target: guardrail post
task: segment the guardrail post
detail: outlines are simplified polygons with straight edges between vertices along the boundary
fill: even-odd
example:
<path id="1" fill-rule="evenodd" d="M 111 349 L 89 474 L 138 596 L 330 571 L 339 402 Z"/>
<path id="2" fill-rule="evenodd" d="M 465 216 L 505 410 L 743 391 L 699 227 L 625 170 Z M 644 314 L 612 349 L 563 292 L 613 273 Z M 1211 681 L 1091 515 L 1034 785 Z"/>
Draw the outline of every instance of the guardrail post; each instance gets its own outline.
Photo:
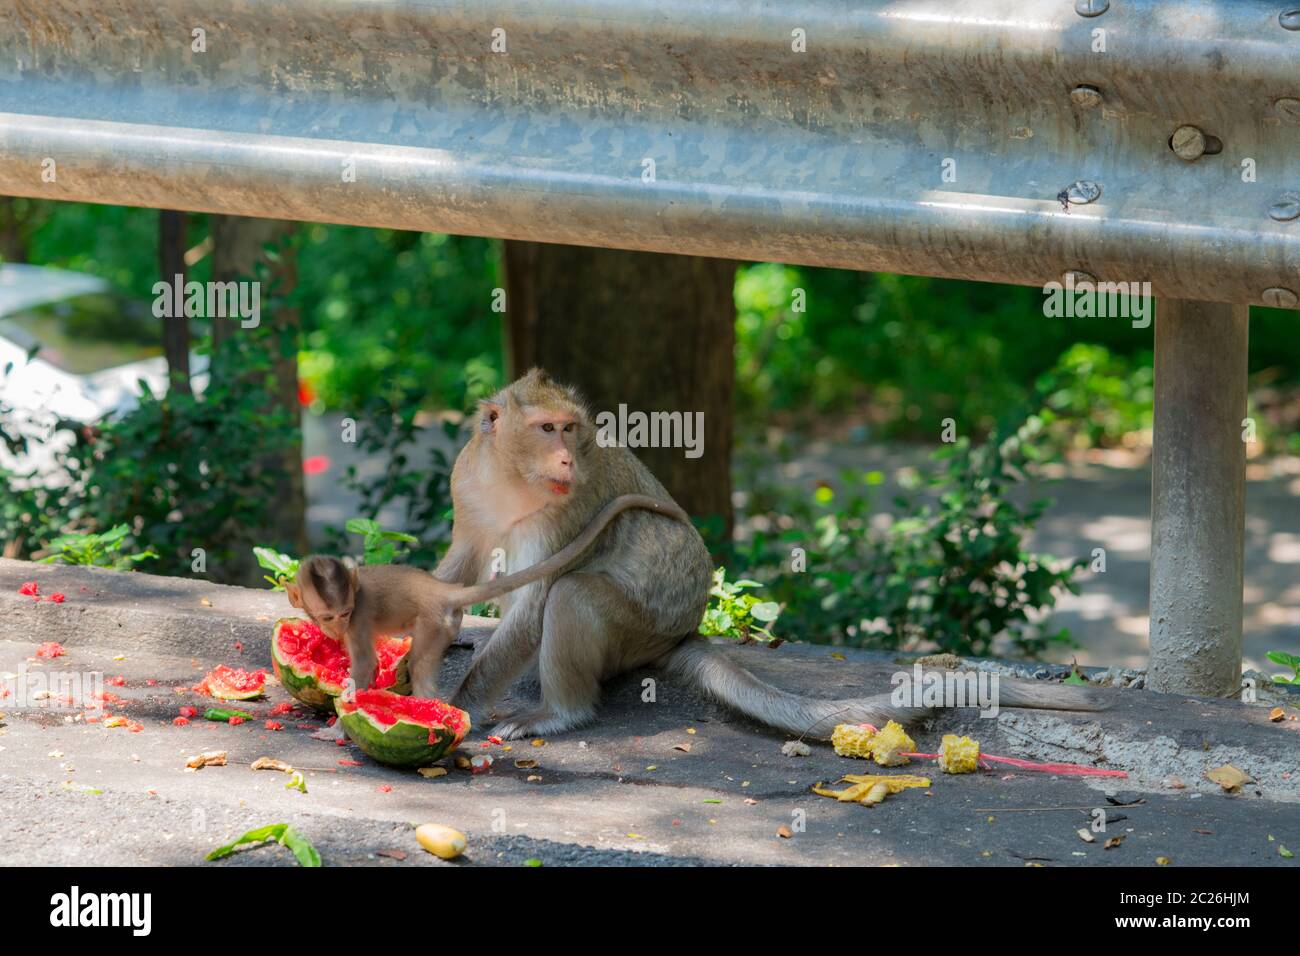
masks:
<path id="1" fill-rule="evenodd" d="M 1242 434 L 1247 406 L 1248 306 L 1165 299 L 1158 304 L 1155 326 L 1155 381 L 1152 477 L 1152 540 L 1150 597 L 1150 661 L 1147 686 L 1156 691 L 1225 696 L 1240 692 L 1242 646 L 1245 447 Z"/>

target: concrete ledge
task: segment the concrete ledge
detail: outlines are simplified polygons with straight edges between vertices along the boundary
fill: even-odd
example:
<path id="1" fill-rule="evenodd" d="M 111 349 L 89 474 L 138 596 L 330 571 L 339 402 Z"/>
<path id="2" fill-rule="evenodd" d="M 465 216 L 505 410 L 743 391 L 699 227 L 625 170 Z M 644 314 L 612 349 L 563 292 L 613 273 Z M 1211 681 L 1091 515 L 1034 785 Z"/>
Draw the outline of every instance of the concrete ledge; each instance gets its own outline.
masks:
<path id="1" fill-rule="evenodd" d="M 971 733 L 987 752 L 1044 760 L 1079 762 L 1129 770 L 1130 780 L 1118 782 L 1120 789 L 1168 790 L 1162 781 L 1176 774 L 1191 792 L 1218 793 L 1218 787 L 1203 778 L 1205 770 L 1230 762 L 1253 776 L 1259 785 L 1245 789 L 1269 800 L 1300 801 L 1300 721 L 1268 722 L 1268 706 L 1129 690 L 1101 690 L 1114 695 L 1114 707 L 1103 714 L 1003 710 L 996 720 L 982 720 L 972 711 L 943 710 L 915 734 L 923 746 L 934 746 L 944 732 Z M 232 661 L 237 640 L 245 649 L 238 659 L 244 665 L 269 666 L 269 633 L 274 620 L 294 614 L 283 593 L 218 585 L 199 580 L 0 560 L 0 640 L 15 643 L 53 641 L 103 652 L 195 658 L 213 663 Z M 899 665 L 887 654 L 787 643 L 775 650 L 759 645 L 720 648 L 766 680 L 791 691 L 827 698 L 886 691 Z M 653 675 L 670 697 L 668 710 L 697 715 L 778 739 L 781 735 L 739 718 L 684 688 L 672 688 L 662 675 L 648 672 L 623 676 L 606 687 L 599 723 L 611 737 L 625 736 L 629 743 L 651 731 L 640 697 L 643 678 Z M 67 597 L 62 605 L 17 594 L 20 585 L 35 579 L 43 596 L 60 591 Z M 489 633 L 494 621 L 467 617 L 463 647 Z M 452 680 L 468 665 L 467 653 L 448 655 L 447 674 Z M 516 687 L 512 696 L 529 696 L 531 687 Z"/>

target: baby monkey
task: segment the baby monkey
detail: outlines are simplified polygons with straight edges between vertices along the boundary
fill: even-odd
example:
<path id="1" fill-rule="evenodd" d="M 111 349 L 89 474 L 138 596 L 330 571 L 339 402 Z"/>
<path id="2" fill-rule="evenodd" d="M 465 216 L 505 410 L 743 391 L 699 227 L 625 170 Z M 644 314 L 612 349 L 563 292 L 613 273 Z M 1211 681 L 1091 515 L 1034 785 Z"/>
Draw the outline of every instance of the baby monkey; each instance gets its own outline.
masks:
<path id="1" fill-rule="evenodd" d="M 295 581 L 285 584 L 291 606 L 303 610 L 325 634 L 344 643 L 350 658 L 353 686 L 358 689 L 369 688 L 376 670 L 375 636 L 410 632 L 413 638 L 408 663 L 414 696 L 436 698 L 438 673 L 443 656 L 459 631 L 464 607 L 492 600 L 533 582 L 562 573 L 579 558 L 618 514 L 632 508 L 649 509 L 690 525 L 690 519 L 677 505 L 639 494 L 628 494 L 612 499 L 570 543 L 550 557 L 526 569 L 485 583 L 467 586 L 443 581 L 426 571 L 408 566 L 390 565 L 356 566 L 331 556 L 311 556 L 301 562 Z"/>

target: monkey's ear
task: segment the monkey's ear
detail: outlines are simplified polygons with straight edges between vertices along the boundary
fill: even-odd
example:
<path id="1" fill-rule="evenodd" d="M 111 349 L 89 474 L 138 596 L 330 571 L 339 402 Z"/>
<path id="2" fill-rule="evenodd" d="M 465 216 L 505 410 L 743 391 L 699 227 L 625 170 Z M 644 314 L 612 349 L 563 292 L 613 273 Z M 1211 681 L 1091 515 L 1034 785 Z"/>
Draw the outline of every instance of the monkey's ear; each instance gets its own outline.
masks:
<path id="1" fill-rule="evenodd" d="M 354 559 L 350 556 L 344 556 L 341 561 L 346 570 L 354 595 L 358 588 L 358 568 Z"/>
<path id="2" fill-rule="evenodd" d="M 501 404 L 488 400 L 480 400 L 480 430 L 482 434 L 487 435 L 495 434 L 496 424 L 502 413 L 503 409 Z"/>
<path id="3" fill-rule="evenodd" d="M 296 583 L 290 582 L 285 582 L 285 588 L 288 599 L 292 607 L 299 609 L 304 609 L 301 596 L 301 589 Z"/>

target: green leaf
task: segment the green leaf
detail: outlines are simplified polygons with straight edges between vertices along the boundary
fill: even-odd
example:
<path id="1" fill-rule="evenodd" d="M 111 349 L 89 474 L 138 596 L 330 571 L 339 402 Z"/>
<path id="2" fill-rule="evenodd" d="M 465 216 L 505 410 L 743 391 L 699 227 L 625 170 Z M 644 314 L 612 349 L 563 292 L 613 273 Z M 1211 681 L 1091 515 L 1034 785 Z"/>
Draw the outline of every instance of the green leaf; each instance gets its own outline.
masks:
<path id="1" fill-rule="evenodd" d="M 251 843 L 257 843 L 272 839 L 279 841 L 288 829 L 288 824 L 280 823 L 249 830 L 231 843 L 218 848 L 210 852 L 204 859 L 211 861 L 229 856 L 238 846 Z"/>
<path id="2" fill-rule="evenodd" d="M 280 838 L 280 842 L 291 850 L 300 865 L 306 867 L 322 867 L 322 862 L 319 853 L 311 843 L 291 826 L 287 826 Z"/>
<path id="3" fill-rule="evenodd" d="M 1282 651 L 1270 651 L 1265 655 L 1268 660 L 1281 665 L 1294 668 L 1300 672 L 1300 656 L 1293 655 Z"/>
<path id="4" fill-rule="evenodd" d="M 780 614 L 780 605 L 775 602 L 763 602 L 754 605 L 749 610 L 750 615 L 755 619 L 769 624 L 777 620 Z"/>

